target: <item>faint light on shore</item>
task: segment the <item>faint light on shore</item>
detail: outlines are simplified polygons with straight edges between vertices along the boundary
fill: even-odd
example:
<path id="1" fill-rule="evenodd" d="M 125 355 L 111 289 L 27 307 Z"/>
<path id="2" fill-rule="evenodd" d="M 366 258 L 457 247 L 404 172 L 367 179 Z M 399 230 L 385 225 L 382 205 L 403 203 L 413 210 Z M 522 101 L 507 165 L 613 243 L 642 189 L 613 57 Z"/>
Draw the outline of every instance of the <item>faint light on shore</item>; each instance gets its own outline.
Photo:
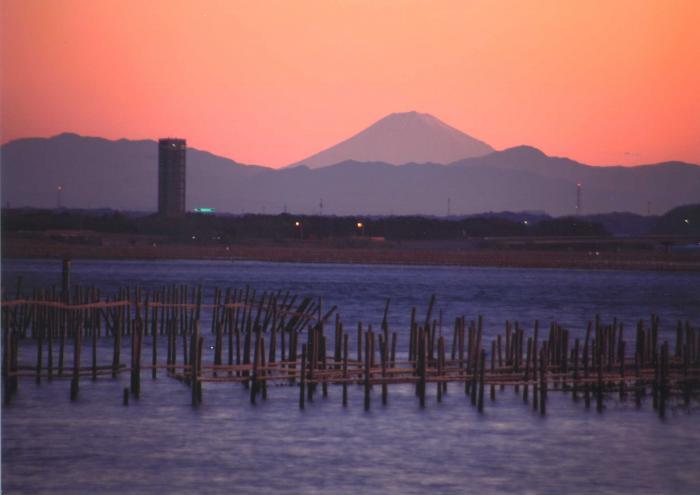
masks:
<path id="1" fill-rule="evenodd" d="M 689 219 L 685 218 L 687 219 L 684 219 L 684 222 L 687 224 L 689 224 Z"/>
<path id="2" fill-rule="evenodd" d="M 301 222 L 297 221 L 295 221 L 294 224 L 295 227 L 299 227 L 301 226 Z"/>
<path id="3" fill-rule="evenodd" d="M 361 222 L 357 222 L 356 226 L 358 227 L 356 228 L 361 228 L 359 229 L 363 228 L 364 224 Z"/>

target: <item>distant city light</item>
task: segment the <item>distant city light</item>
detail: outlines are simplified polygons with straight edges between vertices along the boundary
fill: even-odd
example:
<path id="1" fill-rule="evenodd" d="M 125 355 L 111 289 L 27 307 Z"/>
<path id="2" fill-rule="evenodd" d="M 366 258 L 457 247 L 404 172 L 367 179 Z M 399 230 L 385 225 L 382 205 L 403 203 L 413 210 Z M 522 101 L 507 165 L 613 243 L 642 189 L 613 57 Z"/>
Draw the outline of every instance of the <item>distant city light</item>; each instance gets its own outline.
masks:
<path id="1" fill-rule="evenodd" d="M 294 224 L 295 227 L 299 227 L 301 226 L 301 222 L 297 221 L 295 221 Z"/>
<path id="2" fill-rule="evenodd" d="M 200 207 L 198 208 L 194 208 L 194 212 L 199 213 L 206 213 L 204 214 L 210 213 L 214 213 L 215 211 L 215 209 L 210 207 Z"/>
<path id="3" fill-rule="evenodd" d="M 356 226 L 358 227 L 356 228 L 363 228 L 364 224 L 361 222 L 357 222 Z"/>
<path id="4" fill-rule="evenodd" d="M 523 224 L 526 225 L 528 225 L 528 220 L 523 220 Z"/>
<path id="5" fill-rule="evenodd" d="M 685 218 L 687 219 L 684 219 L 684 222 L 687 224 L 689 224 L 689 219 Z"/>

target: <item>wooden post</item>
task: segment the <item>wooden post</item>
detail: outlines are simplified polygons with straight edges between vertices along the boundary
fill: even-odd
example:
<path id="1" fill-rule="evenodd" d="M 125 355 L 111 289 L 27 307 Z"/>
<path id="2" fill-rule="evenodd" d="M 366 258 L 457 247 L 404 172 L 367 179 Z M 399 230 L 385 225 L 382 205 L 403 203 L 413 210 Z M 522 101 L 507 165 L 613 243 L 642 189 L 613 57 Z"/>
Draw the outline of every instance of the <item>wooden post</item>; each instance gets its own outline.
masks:
<path id="1" fill-rule="evenodd" d="M 57 327 L 56 324 L 56 309 L 48 309 L 48 324 L 47 347 L 47 365 L 48 381 L 51 382 L 53 377 L 53 335 Z"/>
<path id="2" fill-rule="evenodd" d="M 381 359 L 382 375 L 382 404 L 386 406 L 388 399 L 388 386 L 386 382 L 386 377 L 388 354 L 388 342 L 386 338 L 387 334 L 385 330 L 385 334 L 379 336 L 380 346 Z M 387 308 L 388 306 L 388 300 L 387 301 Z"/>
<path id="3" fill-rule="evenodd" d="M 416 339 L 416 334 L 415 336 L 416 328 L 416 307 L 414 306 L 411 311 L 411 316 L 409 330 L 410 330 L 408 359 L 411 361 L 415 361 L 416 345 L 415 347 Z"/>
<path id="4" fill-rule="evenodd" d="M 3 356 L 3 367 L 2 371 L 3 379 L 3 386 L 4 404 L 7 405 L 10 403 L 13 391 L 13 377 L 11 375 L 13 372 L 13 358 L 12 353 L 14 348 L 13 339 L 13 329 L 10 328 L 9 319 L 9 310 L 5 309 L 2 313 L 3 321 L 2 330 L 3 344 L 2 348 Z"/>
<path id="5" fill-rule="evenodd" d="M 462 317 L 458 318 L 459 325 L 458 342 L 458 366 L 461 372 L 464 368 L 464 355 L 465 333 L 465 319 L 463 315 Z"/>
<path id="6" fill-rule="evenodd" d="M 327 379 L 325 375 L 325 372 L 327 368 L 327 340 L 325 336 L 321 335 L 319 339 L 320 343 L 319 350 L 321 354 L 321 361 L 320 366 L 323 371 L 322 388 L 322 397 L 326 398 L 328 395 L 328 386 Z"/>
<path id="7" fill-rule="evenodd" d="M 303 410 L 305 406 L 305 385 L 306 381 L 305 377 L 306 373 L 307 349 L 307 344 L 302 344 L 301 358 L 300 379 L 300 386 L 299 407 Z"/>
<path id="8" fill-rule="evenodd" d="M 196 390 L 197 396 L 197 400 L 198 404 L 202 403 L 203 388 L 203 384 L 200 378 L 199 378 L 202 374 L 202 359 L 203 341 L 204 339 L 202 335 L 198 335 L 197 350 L 197 386 Z"/>
<path id="9" fill-rule="evenodd" d="M 63 375 L 64 365 L 64 359 L 65 341 L 67 329 L 66 327 L 67 323 L 67 314 L 66 309 L 62 308 L 58 310 L 59 332 L 59 347 L 58 370 L 58 375 L 61 376 Z"/>
<path id="10" fill-rule="evenodd" d="M 420 407 L 425 408 L 426 384 L 426 379 L 427 367 L 426 358 L 427 336 L 424 329 L 420 329 L 418 333 L 418 354 L 417 359 L 418 363 L 419 381 L 418 387 Z"/>
<path id="11" fill-rule="evenodd" d="M 479 362 L 480 361 L 479 385 L 478 398 L 478 412 L 483 412 L 484 406 L 484 392 L 485 370 L 485 351 L 482 349 L 480 352 Z"/>
<path id="12" fill-rule="evenodd" d="M 544 340 L 540 353 L 540 395 L 539 400 L 540 414 L 545 416 L 546 410 L 547 386 L 546 378 L 547 366 L 548 347 L 548 343 Z"/>
<path id="13" fill-rule="evenodd" d="M 531 363 L 532 350 L 533 344 L 532 337 L 529 337 L 527 343 L 526 355 L 525 372 L 524 380 L 525 382 L 523 394 L 523 402 L 526 403 L 528 402 L 529 378 L 530 369 Z"/>
<path id="14" fill-rule="evenodd" d="M 225 310 L 225 316 L 228 328 L 228 348 L 227 363 L 229 367 L 233 365 L 234 345 L 234 325 L 235 327 L 234 312 L 229 306 Z M 234 289 L 232 295 L 228 289 L 225 301 L 227 305 L 235 302 L 237 293 L 237 289 Z M 229 371 L 229 377 L 233 374 Z"/>
<path id="15" fill-rule="evenodd" d="M 189 361 L 190 369 L 191 401 L 192 406 L 197 406 L 199 403 L 198 378 L 198 349 L 200 328 L 199 325 L 199 321 L 196 321 L 194 327 L 194 331 L 192 332 L 190 350 L 190 357 Z"/>
<path id="16" fill-rule="evenodd" d="M 72 401 L 76 400 L 78 396 L 79 388 L 81 357 L 81 346 L 82 334 L 79 328 L 76 328 L 74 335 L 73 376 L 71 382 L 71 390 L 70 397 Z"/>
<path id="17" fill-rule="evenodd" d="M 492 339 L 491 345 L 492 343 L 491 350 L 491 366 L 490 370 L 493 376 L 495 376 L 495 370 L 496 348 L 496 341 Z M 493 401 L 495 400 L 495 386 L 492 382 L 490 385 L 490 400 Z M 527 391 L 527 384 L 526 389 Z"/>
<path id="18" fill-rule="evenodd" d="M 93 381 L 97 380 L 97 345 L 99 322 L 99 309 L 94 309 L 90 311 L 91 315 L 92 325 L 91 353 L 92 367 L 92 379 Z M 99 302 L 98 298 L 93 298 L 93 302 Z"/>
<path id="19" fill-rule="evenodd" d="M 260 340 L 261 338 L 259 330 L 260 327 L 258 325 L 258 331 L 256 331 L 255 340 L 253 347 L 253 364 L 251 378 L 250 383 L 250 400 L 251 404 L 256 405 L 256 396 L 258 392 L 258 383 L 257 379 L 259 362 L 260 346 Z"/>
<path id="20" fill-rule="evenodd" d="M 439 404 L 442 400 L 442 396 L 443 388 L 440 379 L 442 376 L 443 371 L 442 366 L 442 357 L 444 349 L 444 339 L 441 335 L 438 340 L 438 345 L 437 368 L 437 376 L 438 380 L 436 381 L 437 401 Z"/>
<path id="21" fill-rule="evenodd" d="M 370 330 L 368 330 L 365 336 L 365 359 L 364 382 L 364 408 L 367 412 L 370 408 L 370 369 L 371 363 L 370 350 L 370 342 L 373 338 L 372 334 Z"/>
<path id="22" fill-rule="evenodd" d="M 660 369 L 660 385 L 659 389 L 660 394 L 659 401 L 659 415 L 661 419 L 665 419 L 666 402 L 668 390 L 668 376 L 669 354 L 669 346 L 667 341 L 664 341 L 661 347 L 661 354 L 660 358 L 661 362 L 659 367 Z"/>
<path id="23" fill-rule="evenodd" d="M 602 353 L 603 347 L 601 341 L 600 345 L 597 345 L 599 352 L 597 352 L 598 356 L 596 359 L 597 369 L 597 373 L 596 400 L 597 412 L 603 412 L 603 364 Z"/>
<path id="24" fill-rule="evenodd" d="M 141 318 L 134 319 L 132 326 L 132 352 L 131 375 L 131 391 L 135 398 L 139 399 L 140 395 L 141 348 L 144 327 Z"/>
<path id="25" fill-rule="evenodd" d="M 43 334 L 46 330 L 45 323 L 46 322 L 42 321 L 38 329 L 37 336 L 36 334 L 37 348 L 36 374 L 35 376 L 37 385 L 41 382 L 42 355 L 43 345 Z M 41 312 L 44 313 L 43 307 Z"/>
<path id="26" fill-rule="evenodd" d="M 573 381 L 572 394 L 573 400 L 576 401 L 578 400 L 578 384 L 579 362 L 579 338 L 575 339 L 574 348 Z"/>
<path id="27" fill-rule="evenodd" d="M 294 384 L 296 379 L 295 376 L 297 356 L 297 341 L 298 333 L 293 329 L 289 331 L 289 361 L 291 361 L 290 367 L 292 371 L 291 376 L 289 383 Z"/>
<path id="28" fill-rule="evenodd" d="M 169 370 L 172 376 L 176 372 L 177 352 L 177 333 L 180 325 L 179 322 L 179 315 L 177 311 L 176 311 L 173 318 L 170 323 L 171 343 L 171 366 Z M 184 362 L 183 364 L 183 374 L 184 372 Z"/>
<path id="29" fill-rule="evenodd" d="M 511 329 L 511 325 L 509 321 L 505 321 L 505 354 L 506 359 L 505 360 L 506 366 L 512 365 L 512 350 Z"/>
<path id="30" fill-rule="evenodd" d="M 151 327 L 152 347 L 152 379 L 157 379 L 157 349 L 158 321 L 158 306 L 156 305 L 152 310 L 152 323 Z M 154 302 L 158 303 L 160 299 L 159 299 L 157 292 L 154 296 Z"/>
<path id="31" fill-rule="evenodd" d="M 116 378 L 118 371 L 119 373 L 120 363 L 121 340 L 122 322 L 122 313 L 121 308 L 117 308 L 116 314 L 116 318 L 114 322 L 113 332 L 114 336 L 113 361 L 112 364 L 112 378 Z"/>
<path id="32" fill-rule="evenodd" d="M 259 362 L 261 368 L 262 366 L 262 371 L 257 374 L 262 375 L 262 380 L 258 380 L 260 384 L 257 386 L 261 389 L 262 395 L 262 399 L 267 401 L 267 381 L 265 377 L 267 373 L 265 370 L 266 363 L 265 352 L 265 340 L 264 335 L 261 335 L 260 339 Z M 272 348 L 272 343 L 270 345 Z"/>
<path id="33" fill-rule="evenodd" d="M 498 366 L 500 369 L 503 365 L 502 350 L 502 341 L 501 336 L 502 335 L 498 334 L 496 339 L 496 343 L 498 359 Z"/>
<path id="34" fill-rule="evenodd" d="M 470 401 L 473 406 L 478 406 L 478 394 L 479 390 L 478 385 L 477 376 L 479 372 L 480 358 L 480 340 L 477 336 L 475 343 L 475 345 L 473 353 L 471 370 L 472 374 L 472 382 L 470 388 Z"/>
<path id="35" fill-rule="evenodd" d="M 344 407 L 347 406 L 348 398 L 348 388 L 347 384 L 348 374 L 348 334 L 343 334 L 343 380 L 342 403 Z"/>
<path id="36" fill-rule="evenodd" d="M 311 327 L 310 325 L 307 336 L 308 339 L 307 344 L 307 359 L 309 371 L 308 370 L 307 398 L 308 402 L 313 402 L 313 397 L 315 390 L 314 373 L 318 354 L 317 347 L 318 349 L 318 344 L 316 327 Z"/>
<path id="37" fill-rule="evenodd" d="M 214 366 L 222 366 L 223 339 L 223 332 L 222 323 L 212 323 L 215 327 L 215 345 Z M 217 376 L 217 372 L 214 370 L 214 376 Z"/>
<path id="38" fill-rule="evenodd" d="M 362 361 L 362 322 L 357 322 L 357 361 L 361 363 Z"/>

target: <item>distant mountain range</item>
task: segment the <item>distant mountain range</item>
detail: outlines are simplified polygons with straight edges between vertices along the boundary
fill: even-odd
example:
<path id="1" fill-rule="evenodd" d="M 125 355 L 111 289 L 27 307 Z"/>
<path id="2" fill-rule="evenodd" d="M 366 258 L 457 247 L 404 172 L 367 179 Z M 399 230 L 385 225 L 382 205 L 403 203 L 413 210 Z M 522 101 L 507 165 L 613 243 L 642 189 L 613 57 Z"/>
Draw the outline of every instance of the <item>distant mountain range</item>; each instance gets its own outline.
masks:
<path id="1" fill-rule="evenodd" d="M 633 167 L 592 167 L 564 158 L 549 157 L 534 147 L 521 146 L 454 161 L 449 164 L 422 163 L 392 164 L 386 162 L 349 160 L 315 169 L 304 166 L 276 169 L 243 164 L 190 147 L 187 157 L 187 208 L 212 207 L 221 212 L 278 213 L 284 210 L 295 213 L 319 213 L 321 200 L 324 214 L 411 214 L 444 215 L 449 213 L 459 215 L 491 211 L 537 211 L 555 215 L 574 214 L 576 202 L 576 183 L 582 183 L 582 210 L 584 214 L 624 211 L 646 214 L 649 204 L 653 213 L 662 213 L 676 206 L 697 202 L 700 197 L 700 166 L 681 162 L 671 162 Z M 157 203 L 157 141 L 108 140 L 62 133 L 56 137 L 19 139 L 3 145 L 0 150 L 3 206 L 57 207 L 57 186 L 62 185 L 61 202 L 63 206 L 75 208 L 108 208 L 137 211 L 155 211 Z M 415 114 L 430 123 L 433 118 Z M 491 149 L 482 143 L 481 151 Z"/>
<path id="2" fill-rule="evenodd" d="M 361 132 L 342 142 L 296 163 L 291 166 L 305 165 L 313 169 L 332 165 L 349 160 L 364 162 L 383 162 L 395 165 L 410 163 L 429 163 L 448 164 L 461 159 L 483 156 L 494 151 L 489 145 L 470 136 L 448 125 L 431 115 L 414 111 L 402 113 L 395 113 L 388 115 Z"/>

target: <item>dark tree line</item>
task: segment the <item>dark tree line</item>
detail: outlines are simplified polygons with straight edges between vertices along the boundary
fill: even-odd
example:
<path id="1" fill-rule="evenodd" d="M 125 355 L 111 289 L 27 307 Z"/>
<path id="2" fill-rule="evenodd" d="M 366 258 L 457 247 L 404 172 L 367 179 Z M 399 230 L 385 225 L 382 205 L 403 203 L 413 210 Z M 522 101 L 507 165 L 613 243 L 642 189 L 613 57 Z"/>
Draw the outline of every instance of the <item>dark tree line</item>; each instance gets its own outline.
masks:
<path id="1" fill-rule="evenodd" d="M 311 239 L 380 237 L 389 240 L 453 240 L 490 237 L 551 236 L 605 236 L 610 235 L 601 224 L 576 217 L 546 218 L 535 221 L 517 221 L 491 215 L 454 219 L 414 216 L 368 217 L 344 216 L 297 216 L 289 214 L 269 215 L 217 215 L 187 214 L 179 218 L 164 218 L 157 215 L 129 215 L 119 212 L 97 212 L 62 210 L 6 210 L 2 213 L 2 228 L 4 232 L 62 230 L 80 230 L 97 232 L 167 236 L 172 238 L 227 242 L 244 239 Z"/>

